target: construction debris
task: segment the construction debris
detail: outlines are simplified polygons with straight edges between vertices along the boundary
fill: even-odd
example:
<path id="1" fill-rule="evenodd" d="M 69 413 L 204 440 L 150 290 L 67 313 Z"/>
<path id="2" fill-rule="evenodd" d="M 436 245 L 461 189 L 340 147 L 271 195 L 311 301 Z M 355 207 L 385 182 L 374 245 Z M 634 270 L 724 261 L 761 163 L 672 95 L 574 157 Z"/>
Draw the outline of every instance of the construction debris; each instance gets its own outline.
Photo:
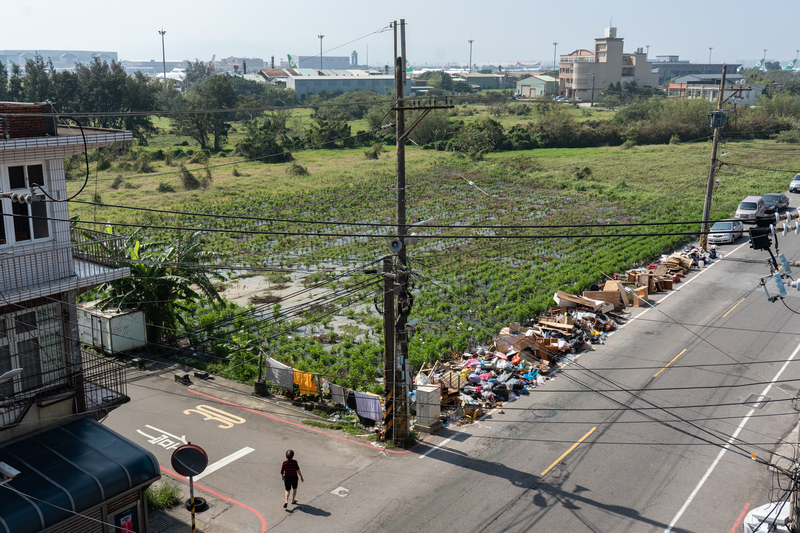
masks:
<path id="1" fill-rule="evenodd" d="M 579 296 L 557 291 L 552 298 L 557 305 L 528 325 L 513 323 L 500 330 L 491 347 L 453 357 L 421 368 L 415 379 L 416 386 L 437 385 L 441 387 L 441 419 L 444 424 L 469 424 L 482 417 L 489 410 L 515 400 L 552 379 L 563 366 L 574 363 L 579 355 L 593 349 L 592 345 L 604 343 L 609 333 L 615 330 L 630 317 L 627 308 L 648 306 L 651 294 L 671 290 L 691 269 L 704 266 L 720 256 L 713 245 L 708 252 L 696 247 L 664 256 L 648 265 L 617 274 L 601 285 L 594 285 Z M 495 413 L 502 414 L 504 410 L 498 409 Z"/>

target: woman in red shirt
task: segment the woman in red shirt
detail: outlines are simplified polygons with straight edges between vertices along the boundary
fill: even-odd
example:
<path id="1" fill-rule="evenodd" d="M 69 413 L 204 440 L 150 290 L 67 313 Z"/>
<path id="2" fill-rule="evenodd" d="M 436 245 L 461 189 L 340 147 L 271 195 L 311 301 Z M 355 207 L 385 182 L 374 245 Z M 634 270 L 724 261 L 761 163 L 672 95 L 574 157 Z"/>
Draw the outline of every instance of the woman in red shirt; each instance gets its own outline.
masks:
<path id="1" fill-rule="evenodd" d="M 298 475 L 301 482 L 304 482 L 303 476 L 298 465 L 297 461 L 293 459 L 294 455 L 293 449 L 286 452 L 286 460 L 282 463 L 281 474 L 286 492 L 285 497 L 284 508 L 288 506 L 290 490 L 293 491 L 292 498 L 292 504 L 297 504 L 296 493 L 297 495 L 298 479 Z"/>

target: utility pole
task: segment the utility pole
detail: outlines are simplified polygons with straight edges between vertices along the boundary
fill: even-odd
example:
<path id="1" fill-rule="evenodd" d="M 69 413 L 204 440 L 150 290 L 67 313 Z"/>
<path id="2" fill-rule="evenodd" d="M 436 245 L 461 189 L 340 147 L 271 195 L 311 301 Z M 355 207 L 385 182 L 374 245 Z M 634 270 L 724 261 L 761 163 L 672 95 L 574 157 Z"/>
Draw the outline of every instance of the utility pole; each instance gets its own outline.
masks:
<path id="1" fill-rule="evenodd" d="M 717 160 L 717 151 L 721 130 L 721 125 L 713 128 L 712 154 L 707 183 L 706 194 L 703 211 L 701 232 L 701 248 L 706 249 L 708 244 L 708 240 L 709 222 Z M 723 65 L 718 98 L 718 106 L 717 110 L 721 110 L 724 100 L 724 89 L 726 77 L 727 65 Z"/>
<path id="2" fill-rule="evenodd" d="M 708 63 L 711 64 L 711 60 L 713 48 L 713 46 L 710 46 L 709 49 L 709 59 Z"/>
<path id="3" fill-rule="evenodd" d="M 320 40 L 320 70 L 324 69 L 323 68 L 323 38 L 326 37 L 322 34 L 319 34 L 318 37 Z"/>
<path id="4" fill-rule="evenodd" d="M 592 73 L 589 75 L 591 75 L 593 79 L 592 86 L 591 98 L 590 107 L 593 107 L 594 98 L 595 90 L 596 73 Z"/>
<path id="5" fill-rule="evenodd" d="M 445 105 L 437 105 L 434 98 L 426 106 L 414 101 L 406 102 L 404 95 L 404 87 L 406 80 L 405 20 L 401 19 L 399 24 L 400 32 L 400 47 L 398 51 L 398 22 L 391 23 L 394 30 L 394 69 L 396 92 L 395 117 L 396 137 L 396 210 L 397 238 L 400 244 L 396 252 L 395 273 L 385 272 L 392 265 L 384 260 L 385 277 L 392 283 L 385 282 L 384 311 L 384 374 L 386 398 L 385 433 L 385 438 L 403 439 L 409 433 L 410 406 L 408 400 L 410 377 L 408 358 L 408 333 L 407 320 L 413 304 L 413 296 L 409 288 L 409 275 L 406 246 L 410 243 L 406 218 L 405 141 L 422 120 L 434 109 L 448 109 L 454 107 L 448 97 Z M 421 112 L 417 119 L 406 129 L 404 113 L 407 109 Z M 386 305 L 392 305 L 391 311 Z"/>
<path id="6" fill-rule="evenodd" d="M 384 328 L 383 332 L 384 350 L 384 378 L 386 405 L 384 421 L 387 434 L 390 428 L 393 428 L 395 375 L 395 345 L 394 324 L 395 320 L 394 313 L 395 303 L 394 292 L 395 278 L 393 260 L 388 256 L 383 259 L 383 274 L 384 278 L 383 293 L 383 312 Z"/>
<path id="7" fill-rule="evenodd" d="M 166 70 L 165 59 L 165 55 L 164 36 L 166 32 L 162 26 L 162 30 L 159 30 L 159 34 L 161 35 L 162 41 L 162 57 L 163 69 L 165 88 L 167 84 Z"/>
<path id="8" fill-rule="evenodd" d="M 472 47 L 474 40 L 472 39 L 468 40 L 468 41 L 470 45 L 469 64 L 469 67 L 468 65 L 469 71 L 467 72 L 471 73 L 472 63 Z"/>

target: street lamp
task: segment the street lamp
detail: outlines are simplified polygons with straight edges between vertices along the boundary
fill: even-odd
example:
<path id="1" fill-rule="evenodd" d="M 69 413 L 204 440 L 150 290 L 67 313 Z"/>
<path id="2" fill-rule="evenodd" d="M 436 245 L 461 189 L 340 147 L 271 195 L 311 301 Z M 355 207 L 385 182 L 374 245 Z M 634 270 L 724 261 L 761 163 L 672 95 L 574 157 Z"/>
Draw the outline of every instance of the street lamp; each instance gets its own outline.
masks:
<path id="1" fill-rule="evenodd" d="M 762 62 L 762 70 L 766 71 L 766 53 L 768 49 L 763 49 L 764 53 L 763 59 Z"/>
<path id="2" fill-rule="evenodd" d="M 559 66 L 556 62 L 556 58 L 557 42 L 553 42 L 554 48 L 554 69 L 556 70 L 557 78 L 558 76 Z"/>
<path id="3" fill-rule="evenodd" d="M 468 41 L 470 45 L 469 64 L 469 73 L 471 73 L 472 61 L 472 45 L 474 41 L 475 40 L 470 39 Z"/>
<path id="4" fill-rule="evenodd" d="M 165 56 L 164 40 L 164 36 L 166 32 L 163 28 L 157 32 L 161 35 L 162 41 L 162 56 L 163 68 L 165 87 L 167 83 L 166 73 Z"/>
<path id="5" fill-rule="evenodd" d="M 711 60 L 713 47 L 709 47 L 709 64 L 711 64 Z"/>
<path id="6" fill-rule="evenodd" d="M 595 92 L 595 87 L 596 75 L 597 74 L 593 73 L 588 74 L 591 75 L 593 79 L 592 85 L 591 100 L 590 107 L 593 107 L 594 96 Z"/>
<path id="7" fill-rule="evenodd" d="M 319 34 L 318 37 L 320 40 L 320 70 L 322 70 L 323 66 L 323 38 L 326 37 L 322 34 Z"/>
<path id="8" fill-rule="evenodd" d="M 649 58 L 649 51 L 650 45 L 648 45 L 650 44 L 646 45 L 646 53 L 647 51 L 646 60 L 648 56 Z"/>

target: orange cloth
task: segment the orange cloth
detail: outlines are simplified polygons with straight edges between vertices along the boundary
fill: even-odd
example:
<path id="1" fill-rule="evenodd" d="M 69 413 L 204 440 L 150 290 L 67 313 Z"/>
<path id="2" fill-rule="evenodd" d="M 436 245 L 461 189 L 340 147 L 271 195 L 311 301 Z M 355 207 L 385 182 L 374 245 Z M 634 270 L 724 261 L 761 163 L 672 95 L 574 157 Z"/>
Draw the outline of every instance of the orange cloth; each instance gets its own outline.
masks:
<path id="1" fill-rule="evenodd" d="M 317 388 L 314 374 L 296 370 L 294 372 L 294 382 L 299 388 L 300 394 L 317 394 Z"/>

